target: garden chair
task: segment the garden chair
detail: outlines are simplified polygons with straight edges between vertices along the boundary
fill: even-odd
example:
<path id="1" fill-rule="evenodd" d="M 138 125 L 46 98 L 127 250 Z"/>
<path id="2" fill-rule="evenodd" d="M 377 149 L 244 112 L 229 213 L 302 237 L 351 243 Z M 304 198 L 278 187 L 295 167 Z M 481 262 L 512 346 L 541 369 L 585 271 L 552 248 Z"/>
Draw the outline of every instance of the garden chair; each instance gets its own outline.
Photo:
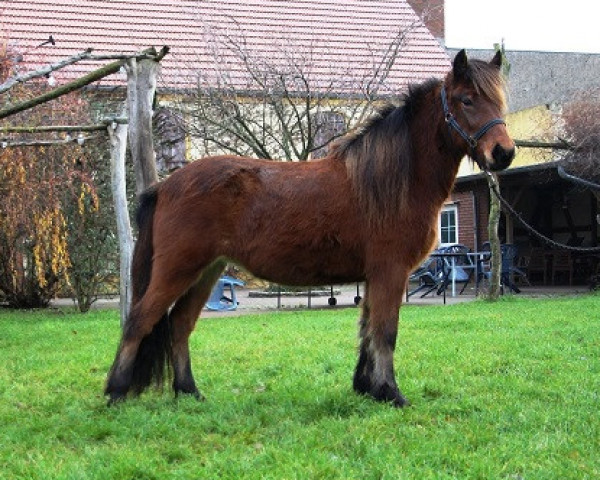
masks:
<path id="1" fill-rule="evenodd" d="M 552 259 L 552 270 L 551 277 L 552 285 L 555 285 L 555 282 L 557 274 L 566 274 L 569 282 L 569 286 L 571 286 L 573 282 L 573 263 L 570 251 L 561 250 L 553 252 Z"/>
<path id="2" fill-rule="evenodd" d="M 507 286 L 516 293 L 520 293 L 520 290 L 514 282 L 517 279 L 523 280 L 526 284 L 531 285 L 526 274 L 522 269 L 517 266 L 518 254 L 518 247 L 513 244 L 501 244 L 502 266 L 502 273 L 501 273 L 503 285 Z"/>
<path id="3" fill-rule="evenodd" d="M 542 284 L 545 285 L 547 284 L 548 263 L 546 255 L 542 248 L 535 247 L 531 248 L 529 256 L 526 263 L 526 267 L 528 278 L 531 283 L 533 276 L 539 274 L 542 280 Z"/>
<path id="4" fill-rule="evenodd" d="M 502 288 L 507 287 L 515 293 L 520 293 L 521 291 L 513 280 L 517 278 L 521 279 L 530 286 L 530 283 L 526 273 L 520 268 L 516 266 L 518 255 L 518 246 L 511 244 L 503 244 L 500 246 L 501 252 L 501 284 Z M 484 266 L 483 276 L 489 280 L 491 276 L 491 265 Z M 486 242 L 481 249 L 485 252 L 490 250 L 489 242 Z"/>
<path id="5" fill-rule="evenodd" d="M 444 264 L 446 272 L 443 283 L 437 293 L 441 293 L 442 289 L 446 289 L 452 282 L 457 283 L 463 283 L 462 288 L 458 294 L 462 294 L 469 283 L 474 277 L 478 269 L 475 260 L 470 254 L 471 250 L 464 245 L 456 244 L 441 249 L 441 253 L 452 254 L 443 257 Z"/>
<path id="6" fill-rule="evenodd" d="M 244 282 L 228 276 L 223 276 L 216 283 L 206 304 L 206 308 L 213 311 L 227 311 L 236 310 L 238 305 L 237 297 L 235 287 L 240 286 L 245 286 Z M 229 289 L 229 296 L 226 295 L 226 289 Z"/>
<path id="7" fill-rule="evenodd" d="M 438 289 L 439 290 L 443 283 L 445 274 L 443 266 L 443 261 L 441 258 L 434 256 L 430 256 L 409 276 L 409 281 L 417 282 L 418 283 L 417 287 L 410 291 L 407 291 L 406 296 L 408 302 L 409 297 L 417 293 L 424 291 L 421 295 L 422 298 L 434 291 L 439 294 Z M 439 253 L 438 249 L 432 253 Z"/>

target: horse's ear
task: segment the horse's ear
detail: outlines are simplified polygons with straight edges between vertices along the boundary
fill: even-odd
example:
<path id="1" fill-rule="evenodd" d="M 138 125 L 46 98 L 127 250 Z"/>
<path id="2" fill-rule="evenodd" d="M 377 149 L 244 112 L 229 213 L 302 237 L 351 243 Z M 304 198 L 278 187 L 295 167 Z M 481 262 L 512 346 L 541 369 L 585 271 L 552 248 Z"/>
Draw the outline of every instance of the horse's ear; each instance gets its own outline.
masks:
<path id="1" fill-rule="evenodd" d="M 502 59 L 502 54 L 500 50 L 498 50 L 493 58 L 490 63 L 491 65 L 495 66 L 500 69 L 502 67 L 503 57 Z"/>
<path id="2" fill-rule="evenodd" d="M 464 76 L 467 71 L 468 65 L 468 61 L 466 51 L 463 49 L 459 51 L 455 57 L 453 64 L 453 73 L 455 78 L 460 78 Z"/>

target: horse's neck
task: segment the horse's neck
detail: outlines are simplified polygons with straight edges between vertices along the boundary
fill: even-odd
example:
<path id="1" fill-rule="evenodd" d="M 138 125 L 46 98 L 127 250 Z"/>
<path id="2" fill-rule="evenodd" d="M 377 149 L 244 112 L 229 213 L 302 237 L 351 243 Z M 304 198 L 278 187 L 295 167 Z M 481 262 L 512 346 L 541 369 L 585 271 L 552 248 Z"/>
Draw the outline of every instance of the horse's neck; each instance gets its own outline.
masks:
<path id="1" fill-rule="evenodd" d="M 441 204 L 450 195 L 460 164 L 465 152 L 457 149 L 449 143 L 449 134 L 443 116 L 442 110 L 434 103 L 434 112 L 425 111 L 414 119 L 411 129 L 414 160 L 412 173 L 412 192 L 411 197 L 418 202 L 427 201 Z M 434 98 L 430 101 L 435 102 L 440 99 L 432 93 L 431 94 Z"/>

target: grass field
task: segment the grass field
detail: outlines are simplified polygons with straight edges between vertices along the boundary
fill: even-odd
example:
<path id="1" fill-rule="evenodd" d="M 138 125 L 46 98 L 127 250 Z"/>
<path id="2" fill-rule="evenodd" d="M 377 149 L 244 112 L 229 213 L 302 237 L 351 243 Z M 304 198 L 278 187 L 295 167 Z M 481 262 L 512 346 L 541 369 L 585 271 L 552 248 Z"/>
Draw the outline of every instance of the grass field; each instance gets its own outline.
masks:
<path id="1" fill-rule="evenodd" d="M 414 406 L 400 411 L 355 395 L 350 386 L 356 355 L 356 310 L 304 311 L 201 320 L 192 338 L 192 359 L 197 381 L 208 401 L 175 400 L 169 392 L 152 391 L 115 408 L 107 408 L 101 391 L 119 339 L 118 312 L 96 311 L 86 315 L 53 311 L 21 312 L 0 310 L 0 478 L 5 479 L 331 479 L 600 479 L 600 295 L 540 300 L 509 298 L 495 304 L 480 302 L 450 306 L 408 306 L 403 309 L 395 364 L 400 386 Z"/>

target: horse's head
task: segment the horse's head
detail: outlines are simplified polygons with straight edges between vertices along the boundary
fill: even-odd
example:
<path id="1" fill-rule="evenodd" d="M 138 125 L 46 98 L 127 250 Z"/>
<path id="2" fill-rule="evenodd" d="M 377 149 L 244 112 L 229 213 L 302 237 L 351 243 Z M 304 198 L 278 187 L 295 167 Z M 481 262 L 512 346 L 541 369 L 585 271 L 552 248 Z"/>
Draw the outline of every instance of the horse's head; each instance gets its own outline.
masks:
<path id="1" fill-rule="evenodd" d="M 515 145 L 508 133 L 503 118 L 506 111 L 506 102 L 504 82 L 501 72 L 502 57 L 499 51 L 489 63 L 478 60 L 469 61 L 464 50 L 461 50 L 454 59 L 452 72 L 448 76 L 441 88 L 441 100 L 444 111 L 445 120 L 448 125 L 454 142 L 462 142 L 471 158 L 484 170 L 498 171 L 508 167 L 514 158 Z"/>

